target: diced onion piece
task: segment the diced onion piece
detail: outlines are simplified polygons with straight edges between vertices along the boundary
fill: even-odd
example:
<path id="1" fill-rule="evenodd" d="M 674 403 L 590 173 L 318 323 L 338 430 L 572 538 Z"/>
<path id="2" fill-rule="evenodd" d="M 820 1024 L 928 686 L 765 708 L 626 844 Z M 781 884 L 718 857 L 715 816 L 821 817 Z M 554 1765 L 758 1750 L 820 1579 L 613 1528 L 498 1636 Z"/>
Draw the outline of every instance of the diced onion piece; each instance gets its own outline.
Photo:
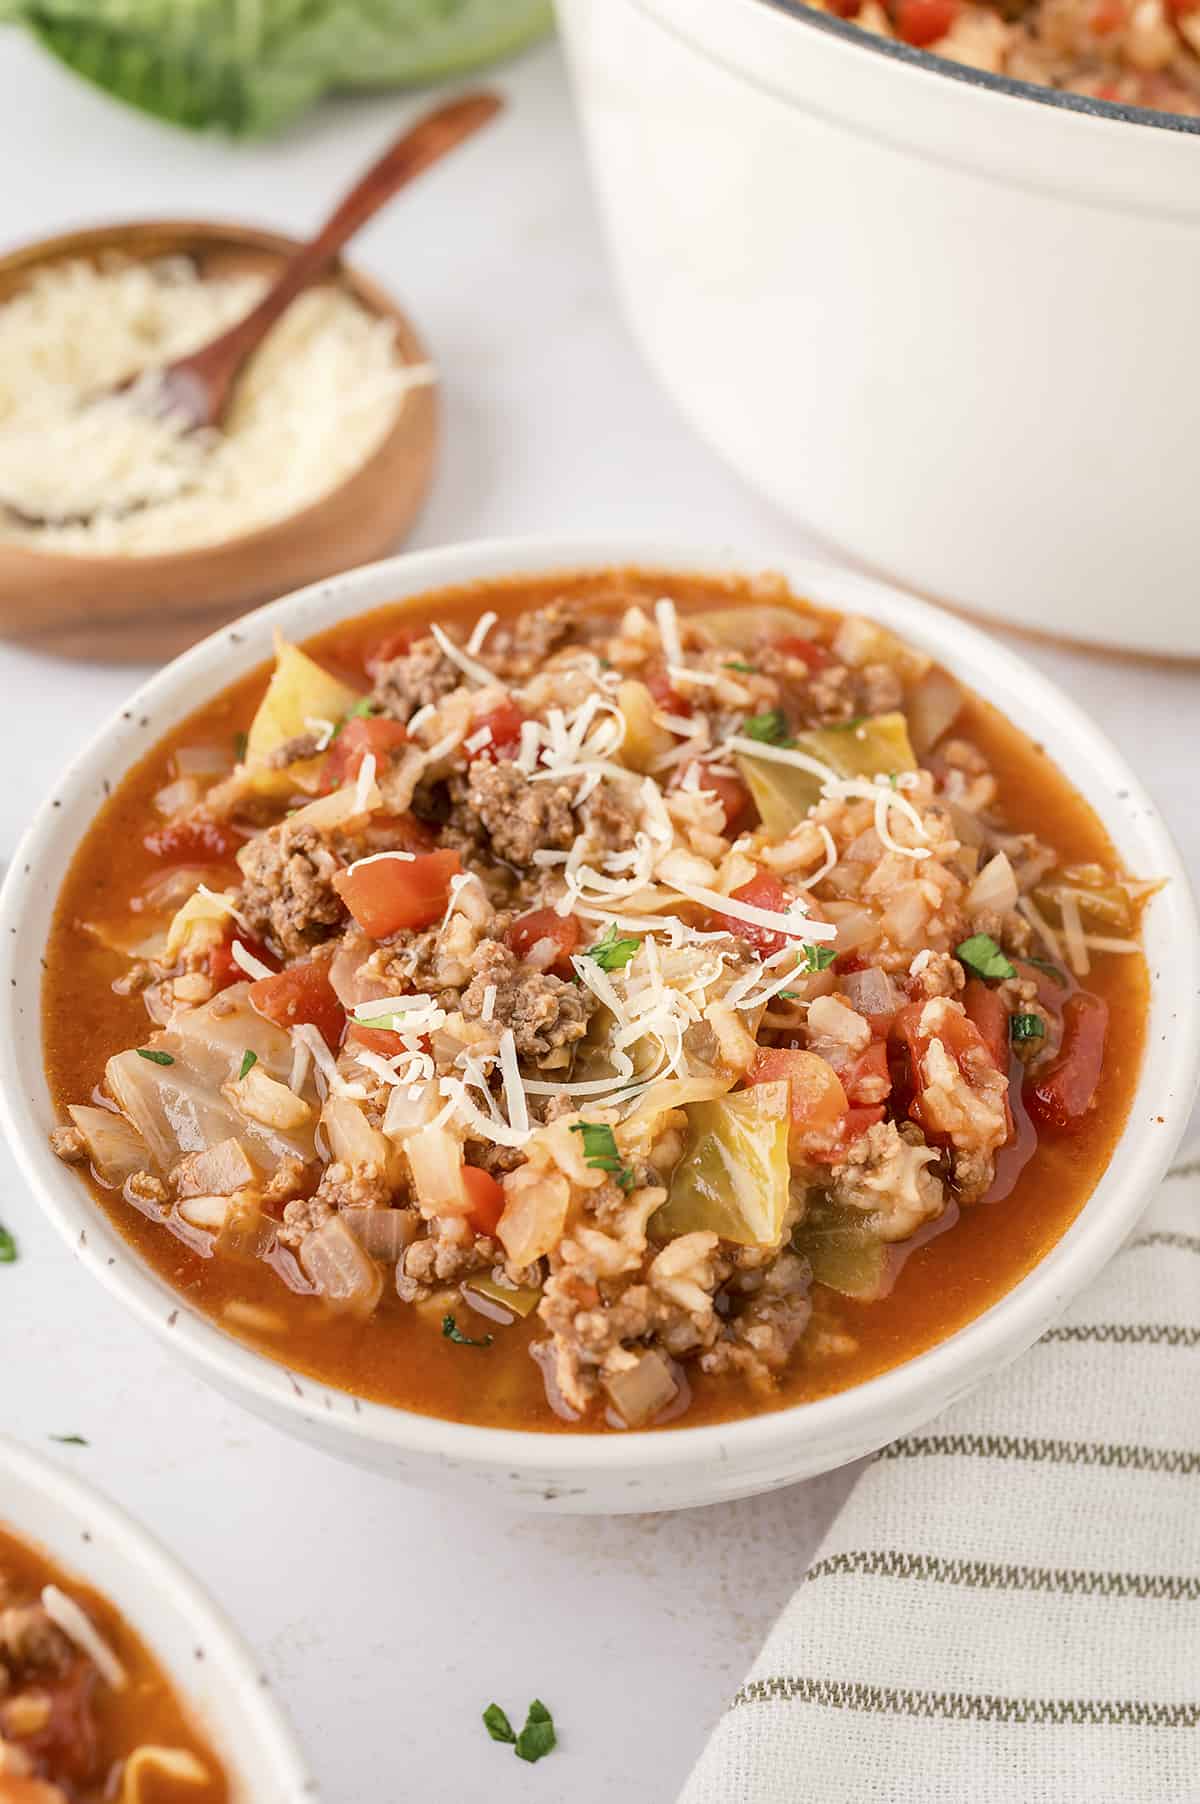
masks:
<path id="1" fill-rule="evenodd" d="M 441 1107 L 441 1101 L 432 1085 L 414 1084 L 393 1089 L 389 1095 L 383 1119 L 383 1131 L 389 1138 L 400 1140 L 430 1124 Z"/>
<path id="2" fill-rule="evenodd" d="M 218 1232 L 224 1225 L 230 1206 L 230 1197 L 222 1195 L 191 1195 L 178 1204 L 178 1214 L 191 1226 L 210 1232 Z"/>
<path id="3" fill-rule="evenodd" d="M 232 893 L 213 892 L 200 884 L 176 912 L 167 929 L 165 956 L 167 962 L 174 962 L 186 951 L 201 952 L 210 949 L 223 939 L 228 922 L 235 912 L 235 901 Z"/>
<path id="4" fill-rule="evenodd" d="M 505 1206 L 497 1228 L 497 1234 L 511 1262 L 516 1266 L 525 1266 L 550 1252 L 561 1241 L 570 1201 L 570 1186 L 567 1179 L 558 1172 L 539 1171 L 524 1164 L 504 1177 Z"/>
<path id="5" fill-rule="evenodd" d="M 839 1042 L 855 1051 L 864 1050 L 871 1040 L 871 1027 L 864 1017 L 832 996 L 819 996 L 810 1005 L 808 1015 L 809 1036 Z"/>
<path id="6" fill-rule="evenodd" d="M 174 1169 L 173 1180 L 177 1195 L 182 1196 L 211 1195 L 228 1196 L 256 1181 L 257 1173 L 240 1141 L 235 1137 L 230 1137 L 202 1151 L 186 1155 Z"/>
<path id="7" fill-rule="evenodd" d="M 149 1153 L 142 1136 L 124 1116 L 105 1109 L 83 1105 L 71 1105 L 68 1111 L 74 1125 L 84 1141 L 91 1164 L 99 1181 L 106 1186 L 119 1189 L 135 1172 L 145 1169 L 149 1161 Z"/>
<path id="8" fill-rule="evenodd" d="M 265 1126 L 285 1132 L 291 1132 L 307 1125 L 312 1120 L 313 1108 L 284 1084 L 268 1075 L 261 1065 L 255 1064 L 244 1077 L 222 1085 L 222 1093 L 244 1116 Z"/>
<path id="9" fill-rule="evenodd" d="M 355 1168 L 373 1164 L 382 1177 L 391 1180 L 399 1176 L 396 1151 L 386 1134 L 371 1124 L 359 1103 L 349 1097 L 333 1094 L 326 1099 L 321 1116 L 321 1126 L 327 1140 L 332 1158 Z"/>
<path id="10" fill-rule="evenodd" d="M 464 1161 L 461 1141 L 447 1127 L 430 1125 L 408 1136 L 404 1143 L 410 1166 L 416 1195 L 423 1214 L 429 1217 L 444 1215 L 462 1216 L 470 1213 L 471 1203 L 463 1175 Z"/>
<path id="11" fill-rule="evenodd" d="M 219 777 L 232 770 L 235 763 L 231 743 L 219 743 L 179 746 L 173 754 L 174 767 L 179 776 L 204 777 Z"/>
<path id="12" fill-rule="evenodd" d="M 966 909 L 969 914 L 991 911 L 1005 913 L 1015 908 L 1019 895 L 1018 885 L 1010 860 L 1004 852 L 999 852 L 989 860 L 972 883 L 966 898 Z"/>
<path id="13" fill-rule="evenodd" d="M 743 1074 L 750 1069 L 757 1052 L 757 1042 L 739 1017 L 735 1008 L 724 1002 L 716 1001 L 707 1006 L 703 1014 L 716 1035 L 721 1063 L 732 1073 Z"/>
<path id="14" fill-rule="evenodd" d="M 963 690 L 956 680 L 942 668 L 933 665 L 910 689 L 905 699 L 904 710 L 907 717 L 911 742 L 918 757 L 924 759 L 955 721 L 964 703 Z"/>
<path id="15" fill-rule="evenodd" d="M 383 1281 L 379 1266 L 368 1256 L 340 1215 L 332 1215 L 318 1227 L 309 1231 L 301 1241 L 298 1254 L 301 1267 L 318 1292 L 330 1303 L 355 1313 L 370 1314 L 376 1306 L 382 1293 Z"/>
<path id="16" fill-rule="evenodd" d="M 852 951 L 877 939 L 880 927 L 879 917 L 870 909 L 851 903 L 825 902 L 823 906 L 824 913 L 837 925 L 836 946 L 839 953 Z"/>
<path id="17" fill-rule="evenodd" d="M 875 966 L 848 974 L 838 979 L 838 986 L 854 1010 L 864 1016 L 893 1014 L 901 1005 L 903 998 L 887 973 Z"/>
<path id="18" fill-rule="evenodd" d="M 155 793 L 153 797 L 154 806 L 159 813 L 168 819 L 195 806 L 200 798 L 200 786 L 194 777 L 187 776 L 178 778 Z"/>
<path id="19" fill-rule="evenodd" d="M 415 1238 L 418 1226 L 418 1217 L 414 1210 L 388 1207 L 349 1207 L 340 1211 L 340 1217 L 369 1256 L 389 1264 L 395 1264 Z"/>
<path id="20" fill-rule="evenodd" d="M 678 1387 L 665 1356 L 655 1348 L 641 1355 L 634 1366 L 602 1378 L 602 1384 L 615 1408 L 627 1426 L 636 1428 L 648 1422 L 676 1397 Z"/>

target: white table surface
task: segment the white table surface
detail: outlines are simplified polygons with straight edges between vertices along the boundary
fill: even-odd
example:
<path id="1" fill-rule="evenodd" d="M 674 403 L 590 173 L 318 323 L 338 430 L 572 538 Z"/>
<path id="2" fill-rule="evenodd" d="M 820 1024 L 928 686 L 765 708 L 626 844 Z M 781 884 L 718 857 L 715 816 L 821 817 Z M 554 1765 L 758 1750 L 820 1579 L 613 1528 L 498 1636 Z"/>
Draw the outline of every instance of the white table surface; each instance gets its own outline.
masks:
<path id="1" fill-rule="evenodd" d="M 463 1800 L 667 1804 L 852 1479 L 841 1473 L 762 1499 L 675 1516 L 537 1520 L 482 1511 L 341 1467 L 269 1429 L 192 1380 L 77 1267 L 0 1152 L 0 1217 L 20 1236 L 21 1260 L 0 1278 L 0 1426 L 101 1485 L 156 1529 L 212 1589 L 259 1651 L 305 1743 L 328 1804 L 457 1804 Z M 395 287 L 428 337 L 444 377 L 445 445 L 442 467 L 414 544 L 529 531 L 628 531 L 744 546 L 749 562 L 813 544 L 692 439 L 640 365 L 614 306 L 558 55 L 548 46 L 502 72 L 512 107 L 490 136 L 364 232 L 357 259 Z M 108 218 L 197 213 L 304 231 L 417 103 L 389 97 L 328 106 L 281 142 L 248 148 L 174 133 L 106 101 L 9 32 L 0 35 L 0 166 L 7 170 L 1 231 L 8 243 Z M 1195 872 L 1200 870 L 1200 826 L 1193 805 L 1196 674 L 1032 644 L 1027 654 L 1100 716 L 1164 808 Z M 5 780 L 0 785 L 0 854 L 5 860 L 56 772 L 135 684 L 136 671 L 69 665 L 0 644 Z M 562 1752 L 531 1770 L 484 1736 L 478 1713 L 494 1696 L 516 1717 L 535 1694 L 554 1709 Z M 88 1447 L 52 1447 L 51 1434 L 81 1433 Z"/>

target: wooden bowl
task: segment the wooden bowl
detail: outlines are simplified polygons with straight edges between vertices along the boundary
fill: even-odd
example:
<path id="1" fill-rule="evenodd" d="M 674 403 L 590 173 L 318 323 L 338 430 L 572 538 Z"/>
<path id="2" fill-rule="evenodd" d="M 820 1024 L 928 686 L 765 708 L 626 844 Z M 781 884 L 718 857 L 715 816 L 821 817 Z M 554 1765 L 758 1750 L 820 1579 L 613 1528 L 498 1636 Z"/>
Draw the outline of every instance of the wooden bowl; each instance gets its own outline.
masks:
<path id="1" fill-rule="evenodd" d="M 224 541 L 173 553 L 140 556 L 68 554 L 0 543 L 0 635 L 65 656 L 118 662 L 159 660 L 173 656 L 216 626 L 295 588 L 377 557 L 397 545 L 410 527 L 430 485 L 438 434 L 436 393 L 432 385 L 410 389 L 387 436 L 365 463 L 328 494 L 291 516 Z M 217 222 L 151 221 L 88 229 L 45 240 L 0 257 L 0 305 L 22 287 L 36 268 L 71 259 L 97 260 L 114 252 L 143 262 L 169 255 L 188 255 L 206 275 L 255 272 L 272 275 L 298 243 L 285 235 Z M 405 314 L 374 282 L 341 264 L 334 277 L 369 311 L 394 322 L 398 352 L 405 363 L 425 362 L 428 353 Z"/>

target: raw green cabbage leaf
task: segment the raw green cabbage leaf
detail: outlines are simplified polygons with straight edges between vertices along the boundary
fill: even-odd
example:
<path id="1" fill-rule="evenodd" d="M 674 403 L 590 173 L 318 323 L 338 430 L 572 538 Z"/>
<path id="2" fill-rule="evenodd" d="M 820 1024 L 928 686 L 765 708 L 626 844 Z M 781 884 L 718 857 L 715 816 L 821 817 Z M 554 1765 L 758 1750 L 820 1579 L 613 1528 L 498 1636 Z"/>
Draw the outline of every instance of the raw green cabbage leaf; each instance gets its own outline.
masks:
<path id="1" fill-rule="evenodd" d="M 217 127 L 236 135 L 260 135 L 281 129 L 327 91 L 429 83 L 513 52 L 550 26 L 550 0 L 0 0 L 0 20 L 19 21 L 73 70 L 120 99 L 172 123 L 195 128 Z"/>

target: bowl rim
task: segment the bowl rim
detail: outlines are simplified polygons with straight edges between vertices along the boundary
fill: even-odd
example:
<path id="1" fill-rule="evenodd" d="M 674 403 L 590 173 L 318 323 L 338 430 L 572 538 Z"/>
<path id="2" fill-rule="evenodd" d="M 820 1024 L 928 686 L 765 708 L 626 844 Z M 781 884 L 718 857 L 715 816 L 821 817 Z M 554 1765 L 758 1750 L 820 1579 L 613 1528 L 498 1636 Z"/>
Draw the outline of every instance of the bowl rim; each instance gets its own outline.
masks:
<path id="1" fill-rule="evenodd" d="M 268 555 L 281 538 L 312 527 L 326 510 L 341 502 L 347 491 L 386 466 L 403 426 L 408 390 L 388 430 L 363 463 L 300 509 L 229 537 L 210 540 L 181 550 L 146 553 L 72 553 L 19 543 L 1 545 L 0 554 L 15 568 L 26 567 L 32 582 L 56 573 L 116 581 L 134 571 L 143 579 L 168 578 L 183 562 L 219 554 L 223 561 Z M 201 216 L 156 217 L 92 224 L 0 250 L 0 281 L 11 272 L 32 271 L 75 256 L 86 258 L 129 248 L 132 259 L 141 263 L 171 252 L 151 248 L 157 236 L 191 238 L 214 253 L 224 247 L 287 257 L 299 250 L 306 241 L 275 229 Z M 339 256 L 322 280 L 342 284 L 374 317 L 392 319 L 396 329 L 396 347 L 404 367 L 427 364 L 434 370 L 433 380 L 416 388 L 432 411 L 428 427 L 427 487 L 436 458 L 440 424 L 440 375 L 427 345 L 404 307 L 379 281 Z"/>
<path id="2" fill-rule="evenodd" d="M 11 1490 L 0 1499 L 0 1526 L 62 1568 L 67 1579 L 98 1589 L 128 1621 L 158 1659 L 152 1638 L 136 1615 L 136 1599 L 127 1592 L 117 1594 L 87 1572 L 87 1541 L 103 1543 L 132 1582 L 163 1600 L 167 1611 L 187 1625 L 211 1666 L 224 1673 L 231 1690 L 236 1691 L 253 1735 L 260 1773 L 274 1773 L 280 1799 L 292 1804 L 311 1804 L 319 1795 L 291 1726 L 265 1678 L 262 1667 L 234 1623 L 167 1545 L 106 1493 L 4 1433 L 0 1437 L 0 1474 L 6 1487 L 14 1483 L 30 1500 L 49 1502 L 79 1530 L 80 1546 L 66 1547 L 47 1537 L 42 1527 L 16 1526 L 11 1517 Z M 221 1711 L 196 1706 L 184 1682 L 171 1675 L 181 1701 L 224 1758 Z M 256 1774 L 229 1768 L 234 1795 L 249 1800 Z"/>
<path id="3" fill-rule="evenodd" d="M 833 14 L 819 12 L 803 0 L 750 0 L 751 4 L 782 14 L 801 25 L 821 30 L 858 49 L 886 56 L 945 79 L 956 81 L 972 87 L 1067 112 L 1182 134 L 1200 135 L 1200 118 L 1083 95 L 975 68 L 894 39 L 883 38 Z"/>
<path id="4" fill-rule="evenodd" d="M 853 1448 L 843 1458 L 885 1443 L 904 1410 L 927 1398 L 926 1417 L 1031 1344 L 1119 1248 L 1162 1177 L 1185 1129 L 1200 1072 L 1200 919 L 1183 862 L 1152 800 L 1106 736 L 1068 696 L 1010 648 L 953 614 L 843 566 L 789 556 L 748 556 L 740 548 L 684 545 L 628 534 L 499 538 L 398 555 L 308 586 L 215 631 L 152 676 L 78 753 L 33 817 L 0 888 L 0 978 L 6 1032 L 0 1032 L 0 1116 L 19 1166 L 68 1246 L 127 1308 L 224 1391 L 300 1433 L 315 1422 L 373 1450 L 516 1477 L 519 1466 L 578 1478 L 660 1473 L 765 1456 L 810 1441 Z M 154 738 L 267 657 L 277 625 L 304 637 L 380 605 L 380 589 L 402 600 L 441 588 L 498 578 L 624 568 L 718 575 L 781 572 L 795 592 L 829 608 L 865 611 L 935 652 L 988 701 L 1009 692 L 1036 716 L 1048 754 L 1080 789 L 1103 782 L 1112 801 L 1106 828 L 1119 816 L 1144 868 L 1168 880 L 1149 906 L 1170 951 L 1170 981 L 1152 963 L 1145 1052 L 1130 1112 L 1111 1161 L 1073 1223 L 1043 1258 L 982 1314 L 911 1360 L 834 1395 L 712 1425 L 604 1433 L 558 1433 L 467 1424 L 353 1396 L 266 1357 L 194 1310 L 121 1239 L 78 1178 L 55 1158 L 46 1141 L 48 1097 L 40 1056 L 40 975 L 20 946 L 27 884 L 33 909 L 38 860 L 71 853 L 96 811 L 101 781 L 118 780 L 152 742 L 136 732 L 158 709 Z M 20 994 L 32 983 L 39 1095 L 27 1095 L 18 1052 L 27 1030 Z"/>

